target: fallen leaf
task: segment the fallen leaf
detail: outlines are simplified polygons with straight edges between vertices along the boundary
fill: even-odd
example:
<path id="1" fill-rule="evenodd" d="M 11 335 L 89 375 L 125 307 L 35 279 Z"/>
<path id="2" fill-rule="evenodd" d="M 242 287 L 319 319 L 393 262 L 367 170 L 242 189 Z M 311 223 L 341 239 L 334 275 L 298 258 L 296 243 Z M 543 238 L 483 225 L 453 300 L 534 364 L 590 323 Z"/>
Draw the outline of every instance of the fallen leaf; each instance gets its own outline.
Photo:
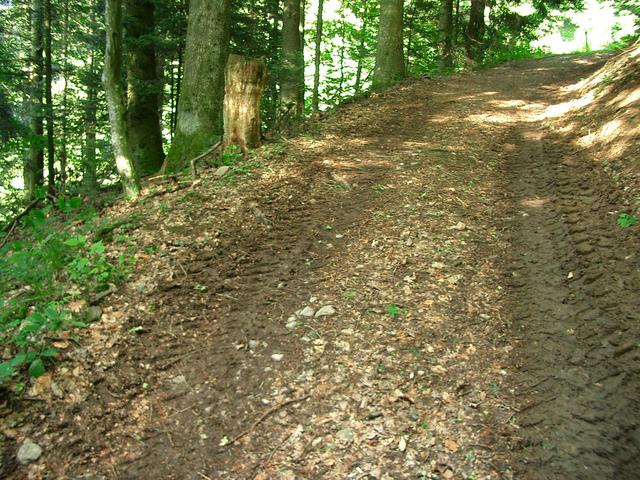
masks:
<path id="1" fill-rule="evenodd" d="M 455 452 L 459 449 L 459 445 L 454 440 L 448 439 L 444 441 L 444 444 L 447 450 L 451 452 Z"/>

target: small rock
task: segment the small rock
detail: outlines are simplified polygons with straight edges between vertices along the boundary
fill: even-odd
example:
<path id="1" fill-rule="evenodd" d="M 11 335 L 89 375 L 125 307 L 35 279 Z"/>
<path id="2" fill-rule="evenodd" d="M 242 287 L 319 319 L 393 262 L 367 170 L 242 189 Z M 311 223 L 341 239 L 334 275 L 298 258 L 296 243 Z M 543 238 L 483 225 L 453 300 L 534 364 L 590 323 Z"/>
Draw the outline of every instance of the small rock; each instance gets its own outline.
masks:
<path id="1" fill-rule="evenodd" d="M 272 353 L 271 358 L 276 361 L 281 361 L 283 359 L 284 355 L 282 354 L 273 354 Z"/>
<path id="2" fill-rule="evenodd" d="M 314 316 L 315 310 L 308 306 L 303 309 L 296 312 L 296 315 L 299 317 L 306 318 L 310 318 Z"/>
<path id="3" fill-rule="evenodd" d="M 19 462 L 24 465 L 35 461 L 39 459 L 42 454 L 42 448 L 38 444 L 34 443 L 31 439 L 27 438 L 20 447 L 17 454 L 17 458 Z"/>
<path id="4" fill-rule="evenodd" d="M 65 394 L 61 387 L 56 383 L 52 381 L 51 387 L 51 391 L 54 396 L 58 398 L 63 398 Z"/>
<path id="5" fill-rule="evenodd" d="M 84 320 L 88 323 L 93 323 L 99 321 L 102 315 L 102 309 L 98 306 L 89 306 L 85 311 L 84 316 Z"/>
<path id="6" fill-rule="evenodd" d="M 314 296 L 312 296 L 309 301 L 310 303 L 314 303 L 318 301 L 318 297 Z"/>
<path id="7" fill-rule="evenodd" d="M 458 274 L 454 275 L 453 275 L 447 278 L 447 280 L 451 285 L 455 285 L 460 282 L 461 279 L 462 281 L 463 276 Z"/>
<path id="8" fill-rule="evenodd" d="M 349 428 L 345 428 L 340 430 L 336 433 L 336 438 L 344 442 L 350 442 L 353 440 L 354 436 L 353 430 Z"/>
<path id="9" fill-rule="evenodd" d="M 315 318 L 317 318 L 325 316 L 329 316 L 335 314 L 336 312 L 335 308 L 331 305 L 327 305 L 322 307 L 315 313 Z"/>
<path id="10" fill-rule="evenodd" d="M 214 173 L 214 176 L 220 178 L 222 177 L 229 172 L 230 168 L 229 166 L 219 166 Z"/>
<path id="11" fill-rule="evenodd" d="M 592 245 L 586 242 L 579 244 L 576 248 L 576 252 L 579 254 L 584 255 L 592 253 L 595 249 Z"/>
<path id="12" fill-rule="evenodd" d="M 173 384 L 176 385 L 178 385 L 186 383 L 186 377 L 183 375 L 179 375 L 174 377 L 169 381 Z"/>
<path id="13" fill-rule="evenodd" d="M 398 450 L 402 452 L 403 452 L 406 450 L 407 444 L 407 440 L 405 436 L 402 436 L 400 439 L 398 446 Z"/>
<path id="14" fill-rule="evenodd" d="M 297 324 L 297 320 L 291 320 L 287 322 L 286 327 L 286 328 L 290 330 L 294 330 L 296 328 Z"/>
<path id="15" fill-rule="evenodd" d="M 248 345 L 250 350 L 253 350 L 258 347 L 259 343 L 258 341 L 254 340 L 249 340 Z"/>
<path id="16" fill-rule="evenodd" d="M 466 224 L 462 222 L 458 222 L 457 224 L 451 227 L 450 228 L 450 229 L 457 230 L 461 231 L 466 229 Z"/>

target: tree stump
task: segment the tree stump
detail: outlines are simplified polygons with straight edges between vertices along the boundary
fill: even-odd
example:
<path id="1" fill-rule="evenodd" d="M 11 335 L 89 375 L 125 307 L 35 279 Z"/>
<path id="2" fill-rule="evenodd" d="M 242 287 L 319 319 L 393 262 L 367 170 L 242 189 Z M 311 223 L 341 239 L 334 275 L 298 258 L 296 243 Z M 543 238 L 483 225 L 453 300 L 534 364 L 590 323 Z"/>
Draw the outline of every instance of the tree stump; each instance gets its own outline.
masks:
<path id="1" fill-rule="evenodd" d="M 258 147 L 262 138 L 261 131 L 260 100 L 267 81 L 267 68 L 263 59 L 251 59 L 238 55 L 231 54 L 228 60 L 225 73 L 225 92 L 223 116 L 224 120 L 224 127 L 223 148 L 233 144 L 238 146 L 245 157 L 249 154 L 248 149 Z"/>

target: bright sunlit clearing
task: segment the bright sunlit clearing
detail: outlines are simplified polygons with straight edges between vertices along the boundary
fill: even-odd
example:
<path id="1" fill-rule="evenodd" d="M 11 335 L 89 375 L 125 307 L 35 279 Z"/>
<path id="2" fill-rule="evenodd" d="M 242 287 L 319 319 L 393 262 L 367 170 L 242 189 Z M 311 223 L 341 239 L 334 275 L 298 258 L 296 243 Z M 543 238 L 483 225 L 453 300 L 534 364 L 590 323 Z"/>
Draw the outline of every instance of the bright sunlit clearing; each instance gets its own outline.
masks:
<path id="1" fill-rule="evenodd" d="M 635 30 L 634 23 L 635 18 L 631 15 L 625 13 L 617 14 L 611 1 L 586 0 L 584 12 L 568 12 L 564 13 L 554 12 L 555 19 L 562 18 L 557 26 L 551 28 L 551 32 L 532 43 L 532 47 L 540 47 L 557 54 L 585 51 L 599 50 L 611 43 L 627 35 L 633 34 Z M 549 20 L 545 26 L 550 27 Z"/>

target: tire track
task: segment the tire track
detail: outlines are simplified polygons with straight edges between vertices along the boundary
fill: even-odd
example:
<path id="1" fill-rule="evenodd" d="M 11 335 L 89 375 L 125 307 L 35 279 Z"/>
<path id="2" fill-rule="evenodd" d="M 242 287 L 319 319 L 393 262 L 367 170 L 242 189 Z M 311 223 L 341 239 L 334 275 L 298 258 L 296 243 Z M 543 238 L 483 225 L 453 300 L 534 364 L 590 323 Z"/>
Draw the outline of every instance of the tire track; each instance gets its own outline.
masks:
<path id="1" fill-rule="evenodd" d="M 583 158 L 575 154 L 559 135 L 542 136 L 541 127 L 514 132 L 514 141 L 521 148 L 510 165 L 511 189 L 515 194 L 513 243 L 517 252 L 512 265 L 514 327 L 521 338 L 518 353 L 521 381 L 516 390 L 528 394 L 517 418 L 522 437 L 521 450 L 526 465 L 519 473 L 523 478 L 576 479 L 603 479 L 636 478 L 640 465 L 640 433 L 637 422 L 640 417 L 640 354 L 637 347 L 640 341 L 638 291 L 640 287 L 640 263 L 637 256 L 637 235 L 618 230 L 613 212 L 623 210 L 614 185 Z M 536 386 L 531 392 L 528 385 Z"/>

